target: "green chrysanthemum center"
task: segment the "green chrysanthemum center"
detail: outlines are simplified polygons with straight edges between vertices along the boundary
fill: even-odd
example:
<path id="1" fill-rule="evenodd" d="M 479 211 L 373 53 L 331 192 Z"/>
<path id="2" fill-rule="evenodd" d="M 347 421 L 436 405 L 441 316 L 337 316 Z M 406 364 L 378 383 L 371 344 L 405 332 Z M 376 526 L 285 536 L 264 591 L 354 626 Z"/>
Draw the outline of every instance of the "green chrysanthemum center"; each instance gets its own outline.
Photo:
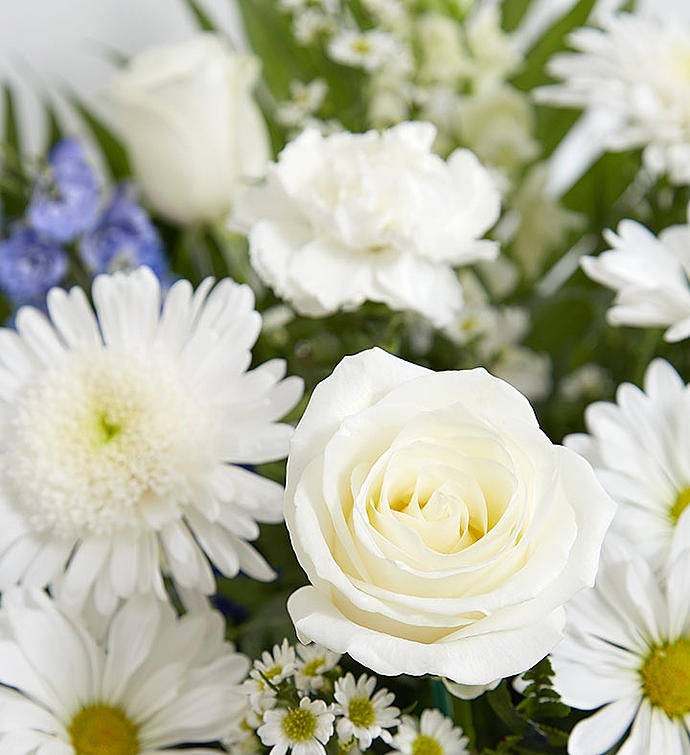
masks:
<path id="1" fill-rule="evenodd" d="M 368 698 L 364 697 L 350 699 L 348 707 L 348 716 L 353 725 L 357 727 L 370 727 L 375 723 L 376 717 L 374 706 Z"/>
<path id="2" fill-rule="evenodd" d="M 412 755 L 443 755 L 443 749 L 437 739 L 420 733 L 414 741 L 412 747 Z"/>
<path id="3" fill-rule="evenodd" d="M 105 705 L 94 705 L 83 709 L 74 717 L 68 729 L 75 755 L 138 755 L 140 751 L 137 726 L 131 721 L 127 717 L 121 709 Z"/>
<path id="4" fill-rule="evenodd" d="M 669 512 L 670 517 L 674 524 L 677 523 L 680 517 L 690 503 L 690 487 L 687 487 L 679 492 Z"/>
<path id="5" fill-rule="evenodd" d="M 690 638 L 683 638 L 670 644 L 654 648 L 646 660 L 640 672 L 642 677 L 644 693 L 653 705 L 662 709 L 669 717 L 680 716 L 690 713 Z"/>
<path id="6" fill-rule="evenodd" d="M 282 721 L 282 728 L 283 732 L 288 739 L 293 742 L 304 742 L 313 738 L 316 731 L 317 721 L 315 715 L 309 710 L 302 708 L 297 708 L 289 711 Z"/>

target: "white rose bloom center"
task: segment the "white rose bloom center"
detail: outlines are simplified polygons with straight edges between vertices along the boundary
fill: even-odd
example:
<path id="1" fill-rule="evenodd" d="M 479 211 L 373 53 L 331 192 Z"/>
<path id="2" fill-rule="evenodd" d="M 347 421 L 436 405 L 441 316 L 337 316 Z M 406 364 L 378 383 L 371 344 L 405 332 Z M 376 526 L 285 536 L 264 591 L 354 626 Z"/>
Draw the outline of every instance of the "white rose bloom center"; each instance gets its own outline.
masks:
<path id="1" fill-rule="evenodd" d="M 563 603 L 582 587 L 594 581 L 601 542 L 613 514 L 613 505 L 596 480 L 590 467 L 577 454 L 553 445 L 540 430 L 529 403 L 510 385 L 479 370 L 434 373 L 375 349 L 344 360 L 316 390 L 294 437 L 289 459 L 286 519 L 296 553 L 313 586 L 302 588 L 290 598 L 289 609 L 300 636 L 352 656 L 379 674 L 439 674 L 462 684 L 482 685 L 529 668 L 558 642 L 563 622 Z"/>

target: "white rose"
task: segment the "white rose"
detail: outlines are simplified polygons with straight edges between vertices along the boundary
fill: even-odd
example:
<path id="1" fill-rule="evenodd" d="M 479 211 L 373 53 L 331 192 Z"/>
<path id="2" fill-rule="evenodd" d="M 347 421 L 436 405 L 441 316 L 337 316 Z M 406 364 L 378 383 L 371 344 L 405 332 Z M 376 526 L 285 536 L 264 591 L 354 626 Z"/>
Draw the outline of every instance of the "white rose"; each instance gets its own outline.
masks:
<path id="1" fill-rule="evenodd" d="M 287 473 L 286 518 L 294 549 L 312 584 L 292 594 L 287 606 L 300 638 L 343 652 L 380 674 L 441 675 L 463 685 L 486 685 L 529 668 L 547 654 L 560 639 L 564 618 L 563 604 L 578 590 L 594 583 L 602 541 L 615 507 L 596 479 L 590 465 L 569 449 L 553 445 L 539 428 L 530 404 L 517 390 L 481 369 L 435 373 L 375 349 L 344 359 L 331 375 L 317 387 L 293 438 Z"/>
<path id="2" fill-rule="evenodd" d="M 500 208 L 500 196 L 489 173 L 468 150 L 457 150 L 446 161 L 430 151 L 436 129 L 430 124 L 406 122 L 381 133 L 354 134 L 343 132 L 324 136 L 315 130 L 306 130 L 283 150 L 277 164 L 270 165 L 266 185 L 249 188 L 236 202 L 233 224 L 248 231 L 252 264 L 263 280 L 302 314 L 318 317 L 343 309 L 355 309 L 367 300 L 387 303 L 392 309 L 418 311 L 440 327 L 453 320 L 462 306 L 462 291 L 452 266 L 496 257 L 496 243 L 479 239 L 496 221 Z"/>
<path id="3" fill-rule="evenodd" d="M 234 53 L 219 36 L 205 32 L 186 42 L 152 48 L 135 57 L 115 78 L 109 92 L 115 115 L 134 165 L 135 173 L 152 205 L 163 215 L 180 224 L 214 220 L 228 212 L 243 178 L 262 176 L 270 159 L 270 146 L 266 126 L 251 93 L 259 74 L 257 60 L 251 55 Z"/>

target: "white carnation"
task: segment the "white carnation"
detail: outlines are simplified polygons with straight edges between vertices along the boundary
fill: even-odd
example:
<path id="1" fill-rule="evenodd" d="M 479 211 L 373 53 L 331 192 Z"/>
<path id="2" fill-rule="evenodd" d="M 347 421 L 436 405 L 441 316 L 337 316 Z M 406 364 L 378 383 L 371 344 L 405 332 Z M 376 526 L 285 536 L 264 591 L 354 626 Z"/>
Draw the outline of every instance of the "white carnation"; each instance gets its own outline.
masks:
<path id="1" fill-rule="evenodd" d="M 430 151 L 436 131 L 431 124 L 406 122 L 382 133 L 370 132 L 363 134 L 338 133 L 325 137 L 312 129 L 303 133 L 282 152 L 277 163 L 270 167 L 266 185 L 249 189 L 237 204 L 234 223 L 248 230 L 252 265 L 266 283 L 304 315 L 318 317 L 338 311 L 355 309 L 367 300 L 387 303 L 392 309 L 418 311 L 440 327 L 454 320 L 462 306 L 462 290 L 452 267 L 495 257 L 497 250 L 494 242 L 477 240 L 497 221 L 500 197 L 491 177 L 469 150 L 456 150 L 446 162 Z"/>

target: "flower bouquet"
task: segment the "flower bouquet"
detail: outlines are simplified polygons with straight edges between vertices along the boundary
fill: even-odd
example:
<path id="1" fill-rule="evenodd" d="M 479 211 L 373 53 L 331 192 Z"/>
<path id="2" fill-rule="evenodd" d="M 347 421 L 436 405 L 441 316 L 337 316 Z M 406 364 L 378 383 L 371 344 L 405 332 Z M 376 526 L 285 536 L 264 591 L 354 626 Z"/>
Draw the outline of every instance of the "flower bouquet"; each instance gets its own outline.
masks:
<path id="1" fill-rule="evenodd" d="M 690 754 L 690 356 L 683 342 L 690 334 L 690 16 L 684 4 L 579 0 L 237 0 L 247 50 L 232 49 L 200 2 L 179 0 L 199 27 L 193 39 L 150 48 L 125 60 L 105 90 L 107 121 L 74 97 L 67 120 L 46 100 L 48 143 L 39 155 L 25 149 L 12 86 L 4 87 L 5 125 L 0 161 L 0 284 L 4 325 L 0 330 L 0 754 L 5 755 L 150 755 L 154 753 L 488 755 Z"/>

